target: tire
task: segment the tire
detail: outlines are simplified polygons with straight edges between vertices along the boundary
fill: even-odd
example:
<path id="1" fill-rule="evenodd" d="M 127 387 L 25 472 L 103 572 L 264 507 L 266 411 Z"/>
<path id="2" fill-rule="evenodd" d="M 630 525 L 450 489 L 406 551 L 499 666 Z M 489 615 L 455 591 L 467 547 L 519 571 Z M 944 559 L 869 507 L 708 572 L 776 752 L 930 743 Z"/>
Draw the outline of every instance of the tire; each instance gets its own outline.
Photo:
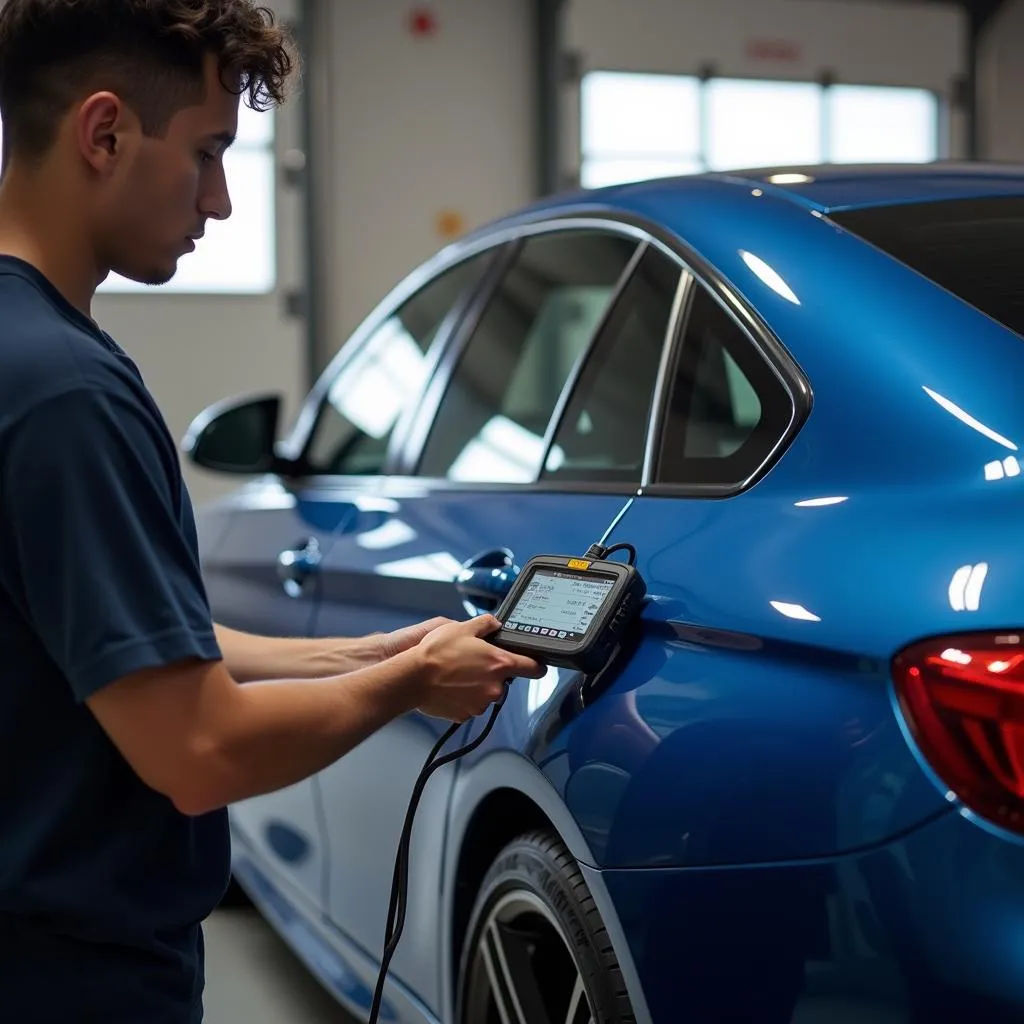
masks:
<path id="1" fill-rule="evenodd" d="M 549 831 L 535 831 L 514 839 L 497 856 L 481 884 L 470 919 L 460 965 L 457 1016 L 458 1024 L 502 1024 L 498 999 L 505 1005 L 507 1019 L 513 1022 L 549 1019 L 554 1024 L 636 1024 L 623 977 L 608 935 L 579 867 L 559 838 Z M 536 1009 L 537 1000 L 545 1007 L 542 1013 Z M 514 995 L 508 988 L 514 982 Z"/>

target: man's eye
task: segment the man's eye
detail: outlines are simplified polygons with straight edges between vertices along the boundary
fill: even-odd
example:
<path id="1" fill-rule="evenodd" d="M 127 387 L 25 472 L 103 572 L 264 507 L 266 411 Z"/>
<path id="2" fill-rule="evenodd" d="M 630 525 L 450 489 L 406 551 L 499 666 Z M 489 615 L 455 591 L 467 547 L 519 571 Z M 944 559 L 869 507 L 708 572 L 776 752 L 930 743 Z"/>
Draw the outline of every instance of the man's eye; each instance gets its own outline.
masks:
<path id="1" fill-rule="evenodd" d="M 216 157 L 210 152 L 205 150 L 201 150 L 199 154 L 200 161 L 203 163 L 207 163 L 215 161 Z"/>

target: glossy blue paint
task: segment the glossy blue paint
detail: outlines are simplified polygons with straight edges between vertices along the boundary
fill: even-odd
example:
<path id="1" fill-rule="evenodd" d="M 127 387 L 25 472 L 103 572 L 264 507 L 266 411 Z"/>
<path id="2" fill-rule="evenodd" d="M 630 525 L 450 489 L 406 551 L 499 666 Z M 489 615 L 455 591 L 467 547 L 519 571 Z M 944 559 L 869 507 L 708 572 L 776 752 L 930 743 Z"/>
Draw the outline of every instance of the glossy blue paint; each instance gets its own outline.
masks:
<path id="1" fill-rule="evenodd" d="M 951 810 L 933 823 L 901 839 L 859 855 L 739 869 L 611 871 L 602 876 L 620 916 L 655 1021 L 754 1020 L 782 1024 L 797 1020 L 814 1024 L 843 1020 L 905 1024 L 957 1024 L 968 1019 L 1003 1024 L 1022 1019 L 1020 981 L 1024 958 L 1024 847 L 999 841 Z"/>
<path id="2" fill-rule="evenodd" d="M 386 994 L 396 1023 L 452 1024 L 457 883 L 466 848 L 481 840 L 477 814 L 483 805 L 512 816 L 518 794 L 548 819 L 585 870 L 623 969 L 639 1024 L 755 1019 L 761 1024 L 850 1020 L 915 1024 L 1024 1018 L 1021 970 L 1024 845 L 965 814 L 915 748 L 895 705 L 889 662 L 902 647 L 924 636 L 1024 627 L 1024 548 L 1019 541 L 1024 475 L 990 470 L 1018 456 L 1024 436 L 1023 339 L 836 226 L 829 211 L 948 198 L 1024 194 L 1024 172 L 999 167 L 808 168 L 808 180 L 781 185 L 762 172 L 645 183 L 545 201 L 481 230 L 483 238 L 580 211 L 640 223 L 686 253 L 698 278 L 712 272 L 781 341 L 811 385 L 812 411 L 782 458 L 754 487 L 732 498 L 702 499 L 663 492 L 563 493 L 526 487 L 455 487 L 412 478 L 258 480 L 200 516 L 204 566 L 215 615 L 226 624 L 263 632 L 324 636 L 390 630 L 439 614 L 457 617 L 493 607 L 516 570 L 536 553 L 581 553 L 598 538 L 635 543 L 649 594 L 638 651 L 618 678 L 584 710 L 578 705 L 579 674 L 553 668 L 543 680 L 516 682 L 487 744 L 430 781 L 413 837 L 408 919 Z M 395 846 L 414 778 L 444 723 L 412 714 L 392 723 L 316 778 L 232 809 L 239 876 L 273 923 L 345 1006 L 365 1016 L 383 935 Z M 277 560 L 313 539 L 320 554 L 302 587 L 288 587 Z M 976 609 L 957 601 L 958 570 L 983 563 L 987 569 Z"/>

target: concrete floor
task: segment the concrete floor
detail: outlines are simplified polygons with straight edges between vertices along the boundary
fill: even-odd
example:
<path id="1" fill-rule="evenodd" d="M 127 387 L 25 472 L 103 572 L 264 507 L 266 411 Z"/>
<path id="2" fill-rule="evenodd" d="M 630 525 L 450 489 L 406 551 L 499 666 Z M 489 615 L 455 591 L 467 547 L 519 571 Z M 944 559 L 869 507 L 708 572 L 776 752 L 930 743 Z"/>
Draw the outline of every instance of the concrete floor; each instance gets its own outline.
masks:
<path id="1" fill-rule="evenodd" d="M 206 965 L 205 1024 L 356 1024 L 325 991 L 253 908 L 220 908 L 205 922 Z"/>

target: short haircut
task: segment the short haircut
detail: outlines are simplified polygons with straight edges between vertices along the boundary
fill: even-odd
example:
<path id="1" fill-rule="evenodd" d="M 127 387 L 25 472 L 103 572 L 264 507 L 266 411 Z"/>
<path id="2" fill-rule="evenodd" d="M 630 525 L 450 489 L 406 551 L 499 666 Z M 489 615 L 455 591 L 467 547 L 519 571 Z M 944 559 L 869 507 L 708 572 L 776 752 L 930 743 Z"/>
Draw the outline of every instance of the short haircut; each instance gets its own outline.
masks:
<path id="1" fill-rule="evenodd" d="M 59 123 L 75 100 L 99 89 L 116 92 L 138 117 L 145 135 L 161 137 L 178 110 L 203 101 L 205 58 L 214 56 L 226 87 L 245 95 L 249 106 L 260 111 L 283 101 L 287 81 L 299 61 L 288 32 L 276 22 L 273 12 L 248 0 L 5 0 L 0 0 L 0 114 L 3 125 L 3 164 L 13 155 L 33 161 L 45 155 L 55 140 Z"/>

